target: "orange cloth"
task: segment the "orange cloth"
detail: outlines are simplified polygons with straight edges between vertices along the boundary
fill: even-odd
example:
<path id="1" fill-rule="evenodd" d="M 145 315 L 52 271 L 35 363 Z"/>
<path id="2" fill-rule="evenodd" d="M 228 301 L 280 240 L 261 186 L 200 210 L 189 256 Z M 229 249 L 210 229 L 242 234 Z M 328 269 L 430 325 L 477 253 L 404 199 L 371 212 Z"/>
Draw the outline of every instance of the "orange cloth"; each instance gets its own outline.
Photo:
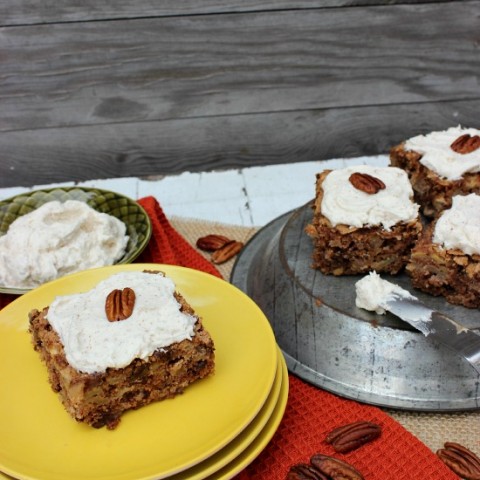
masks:
<path id="1" fill-rule="evenodd" d="M 293 375 L 289 375 L 290 389 L 286 411 L 278 429 L 270 442 L 257 459 L 235 478 L 238 480 L 284 480 L 290 466 L 296 463 L 307 462 L 314 453 L 321 453 L 332 456 L 348 462 L 361 472 L 366 480 L 458 480 L 457 476 L 446 467 L 431 450 L 391 417 L 378 408 L 342 398 L 308 384 Z M 358 420 L 367 420 L 381 425 L 382 433 L 379 438 L 347 454 L 339 454 L 323 441 L 327 433 L 337 427 Z"/>
<path id="2" fill-rule="evenodd" d="M 342 398 L 308 384 L 289 374 L 290 389 L 289 397 L 284 417 L 277 431 L 263 452 L 244 471 L 237 475 L 236 480 L 284 480 L 290 466 L 299 462 L 307 462 L 314 453 L 322 453 L 346 460 L 357 468 L 367 480 L 458 480 L 457 476 L 450 471 L 437 457 L 434 453 L 396 421 L 378 408 Z M 201 255 L 172 227 L 157 201 L 152 196 L 138 200 L 151 219 L 153 231 L 151 241 L 136 262 L 174 264 L 196 269 L 221 277 L 217 269 Z M 381 425 L 383 429 L 381 437 L 357 450 L 344 455 L 336 454 L 330 446 L 323 442 L 326 433 L 334 428 L 358 420 L 366 420 L 375 422 Z M 0 308 L 16 298 L 11 295 L 0 295 Z"/>
<path id="3" fill-rule="evenodd" d="M 207 260 L 186 241 L 171 225 L 155 198 L 151 197 L 146 197 L 137 201 L 145 210 L 151 219 L 152 225 L 152 236 L 147 246 L 140 256 L 136 261 L 140 263 L 161 263 L 188 267 L 206 272 L 221 278 L 222 276 L 212 263 Z"/>

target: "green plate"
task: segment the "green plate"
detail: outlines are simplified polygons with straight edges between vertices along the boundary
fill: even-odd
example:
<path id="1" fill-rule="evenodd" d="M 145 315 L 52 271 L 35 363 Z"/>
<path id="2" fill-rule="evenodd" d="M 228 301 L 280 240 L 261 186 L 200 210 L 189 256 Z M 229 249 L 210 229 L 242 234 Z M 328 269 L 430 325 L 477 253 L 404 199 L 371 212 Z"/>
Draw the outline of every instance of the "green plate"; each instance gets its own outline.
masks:
<path id="1" fill-rule="evenodd" d="M 64 187 L 32 191 L 9 198 L 0 202 L 0 236 L 5 235 L 11 223 L 19 217 L 31 212 L 47 202 L 57 200 L 63 202 L 69 200 L 76 200 L 84 202 L 97 211 L 114 216 L 126 224 L 129 239 L 125 254 L 116 264 L 122 264 L 131 263 L 145 248 L 150 238 L 152 231 L 150 219 L 144 209 L 135 201 L 127 197 L 114 192 L 94 188 L 80 187 Z M 14 294 L 24 294 L 31 289 L 12 288 L 0 285 L 0 292 Z"/>

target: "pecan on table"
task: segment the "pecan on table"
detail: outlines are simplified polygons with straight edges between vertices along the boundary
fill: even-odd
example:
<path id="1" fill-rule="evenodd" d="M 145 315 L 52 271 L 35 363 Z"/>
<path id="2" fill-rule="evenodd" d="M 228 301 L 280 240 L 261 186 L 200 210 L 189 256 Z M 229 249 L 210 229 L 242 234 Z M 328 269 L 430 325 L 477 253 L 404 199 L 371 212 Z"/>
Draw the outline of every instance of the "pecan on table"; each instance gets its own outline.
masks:
<path id="1" fill-rule="evenodd" d="M 200 249 L 206 251 L 214 251 L 224 246 L 232 241 L 232 240 L 225 236 L 216 234 L 211 234 L 198 238 L 196 242 L 196 246 Z"/>
<path id="2" fill-rule="evenodd" d="M 225 262 L 232 258 L 240 252 L 244 245 L 242 242 L 236 241 L 232 241 L 228 243 L 221 248 L 216 250 L 212 253 L 211 258 L 212 263 L 216 264 L 220 264 Z"/>
<path id="3" fill-rule="evenodd" d="M 333 480 L 365 480 L 361 473 L 356 470 L 353 466 L 344 461 L 322 454 L 316 454 L 310 458 L 310 463 L 322 473 Z"/>
<path id="4" fill-rule="evenodd" d="M 358 421 L 337 428 L 331 431 L 325 438 L 326 443 L 331 444 L 335 451 L 341 453 L 346 453 L 356 449 L 372 441 L 380 436 L 381 432 L 381 428 L 379 425 L 372 422 L 364 421 Z"/>
<path id="5" fill-rule="evenodd" d="M 301 463 L 292 466 L 286 476 L 286 480 L 329 480 L 329 478 L 319 471 L 314 467 L 312 465 Z"/>
<path id="6" fill-rule="evenodd" d="M 383 181 L 378 178 L 371 175 L 364 173 L 356 172 L 349 176 L 350 183 L 358 190 L 362 191 L 368 194 L 375 194 L 379 191 L 385 189 L 386 187 Z"/>
<path id="7" fill-rule="evenodd" d="M 466 480 L 480 480 L 480 458 L 467 448 L 455 442 L 446 442 L 443 449 L 439 449 L 436 453 L 439 458 L 456 474 L 460 477 Z"/>

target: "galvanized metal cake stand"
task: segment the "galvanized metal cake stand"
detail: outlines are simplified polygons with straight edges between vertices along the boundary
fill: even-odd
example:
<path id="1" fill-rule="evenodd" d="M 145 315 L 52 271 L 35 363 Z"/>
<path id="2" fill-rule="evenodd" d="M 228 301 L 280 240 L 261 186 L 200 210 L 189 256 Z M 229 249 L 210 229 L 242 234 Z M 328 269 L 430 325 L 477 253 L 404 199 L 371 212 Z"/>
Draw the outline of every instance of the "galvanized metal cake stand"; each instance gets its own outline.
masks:
<path id="1" fill-rule="evenodd" d="M 304 231 L 312 216 L 311 205 L 307 204 L 278 218 L 259 231 L 247 244 L 238 257 L 232 271 L 231 282 L 252 298 L 260 307 L 271 323 L 278 343 L 284 354 L 290 371 L 306 381 L 344 397 L 379 406 L 420 411 L 453 411 L 480 409 L 480 377 L 466 361 L 447 348 L 427 338 L 391 314 L 382 316 L 359 309 L 355 305 L 355 283 L 361 276 L 336 277 L 324 275 L 311 268 L 312 242 Z M 415 291 L 405 273 L 394 277 L 381 276 L 409 290 L 431 307 L 446 313 L 467 327 L 480 329 L 480 311 L 451 305 L 441 299 Z"/>

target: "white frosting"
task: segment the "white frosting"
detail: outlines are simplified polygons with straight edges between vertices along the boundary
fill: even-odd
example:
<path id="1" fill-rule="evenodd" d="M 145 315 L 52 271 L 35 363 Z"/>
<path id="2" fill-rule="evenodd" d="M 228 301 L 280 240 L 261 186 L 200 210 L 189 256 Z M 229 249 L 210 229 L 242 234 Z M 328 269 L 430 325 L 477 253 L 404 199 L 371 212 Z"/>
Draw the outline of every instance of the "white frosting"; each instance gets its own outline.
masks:
<path id="1" fill-rule="evenodd" d="M 69 200 L 63 203 L 56 201 L 46 203 L 37 209 L 16 219 L 10 226 L 6 234 L 0 238 L 0 285 L 21 288 L 31 288 L 73 272 L 112 264 L 123 256 L 128 240 L 125 224 L 113 216 L 96 211 L 83 202 L 74 200 Z"/>
<path id="2" fill-rule="evenodd" d="M 131 363 L 135 358 L 146 359 L 155 351 L 167 347 L 173 343 L 192 338 L 196 317 L 180 312 L 180 305 L 174 297 L 175 283 L 162 275 L 142 272 L 122 272 L 108 278 L 86 293 L 57 297 L 50 306 L 47 317 L 50 323 L 59 336 L 64 346 L 66 357 L 71 366 L 82 372 L 91 373 L 105 371 L 108 367 L 121 368 Z M 122 289 L 127 287 L 134 290 L 136 298 L 132 315 L 124 320 L 111 322 L 107 319 L 105 311 L 105 299 L 113 289 Z"/>
<path id="3" fill-rule="evenodd" d="M 469 255 L 474 254 L 480 254 L 480 196 L 475 194 L 471 194 L 464 196 L 454 196 L 452 199 L 452 207 L 444 211 L 436 223 L 433 235 L 433 242 L 440 245 L 446 249 L 458 249 Z"/>
<path id="4" fill-rule="evenodd" d="M 375 271 L 370 273 L 355 284 L 356 292 L 356 306 L 380 314 L 385 314 L 387 310 L 391 309 L 387 302 L 391 302 L 397 299 L 405 299 L 418 300 L 416 296 L 411 295 L 408 291 L 397 285 L 382 279 Z M 400 318 L 416 328 L 426 336 L 433 332 L 430 325 L 432 310 L 420 304 L 416 304 L 413 308 L 409 308 L 409 304 L 402 304 L 402 313 Z"/>
<path id="5" fill-rule="evenodd" d="M 457 153 L 449 147 L 460 136 L 466 134 L 473 136 L 480 135 L 480 131 L 472 128 L 464 128 L 457 126 L 444 131 L 432 132 L 426 135 L 422 135 L 416 136 L 406 141 L 404 148 L 407 150 L 412 150 L 422 154 L 420 163 L 434 172 L 438 175 L 449 180 L 459 180 L 466 172 L 480 172 L 480 148 L 474 151 L 466 154 Z"/>
<path id="6" fill-rule="evenodd" d="M 403 170 L 395 167 L 376 167 L 365 165 L 360 165 L 332 171 L 326 177 L 322 185 L 324 194 L 321 206 L 321 213 L 334 225 L 343 224 L 355 227 L 374 226 L 382 226 L 387 230 L 399 222 L 408 222 L 417 219 L 419 206 L 413 202 L 413 191 L 407 175 Z M 357 189 L 350 183 L 349 178 L 354 172 L 366 173 L 383 181 L 386 187 L 374 194 L 369 194 Z"/>
<path id="7" fill-rule="evenodd" d="M 378 314 L 385 314 L 387 309 L 386 302 L 395 298 L 395 297 L 414 298 L 408 291 L 397 285 L 382 279 L 376 272 L 372 271 L 368 275 L 364 277 L 355 284 L 356 296 L 356 306 L 366 310 L 373 311 Z"/>

